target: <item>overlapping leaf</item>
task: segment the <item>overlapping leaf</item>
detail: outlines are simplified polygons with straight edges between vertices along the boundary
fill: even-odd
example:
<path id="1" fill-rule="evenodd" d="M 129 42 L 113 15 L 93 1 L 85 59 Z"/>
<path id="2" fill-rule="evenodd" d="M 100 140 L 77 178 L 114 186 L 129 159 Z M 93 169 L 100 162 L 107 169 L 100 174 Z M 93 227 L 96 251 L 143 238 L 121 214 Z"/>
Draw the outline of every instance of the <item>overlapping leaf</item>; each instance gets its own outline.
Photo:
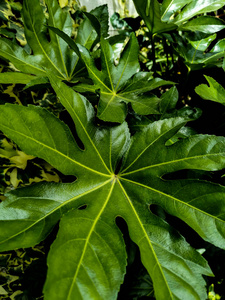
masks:
<path id="1" fill-rule="evenodd" d="M 122 123 L 126 116 L 126 103 L 131 103 L 133 110 L 139 114 L 145 115 L 159 113 L 158 104 L 159 106 L 160 99 L 153 95 L 145 95 L 145 93 L 164 85 L 172 84 L 172 82 L 162 80 L 158 78 L 151 80 L 151 74 L 139 72 L 138 53 L 139 50 L 137 41 L 135 36 L 133 33 L 130 39 L 121 55 L 118 65 L 116 66 L 114 62 L 114 57 L 112 48 L 108 41 L 102 38 L 101 41 L 101 70 L 98 69 L 89 51 L 85 48 L 79 45 L 78 46 L 81 58 L 82 58 L 87 68 L 90 77 L 93 81 L 94 85 L 80 84 L 73 88 L 79 92 L 90 91 L 94 92 L 100 89 L 100 101 L 98 107 L 98 117 L 105 121 L 117 122 Z"/>
<path id="2" fill-rule="evenodd" d="M 224 6 L 224 1 L 220 0 L 215 1 L 213 0 L 209 0 L 205 1 L 201 0 L 165 0 L 161 3 L 157 0 L 133 0 L 138 13 L 142 17 L 146 24 L 150 32 L 150 36 L 158 33 L 167 32 L 175 29 L 190 30 L 194 31 L 195 30 L 203 32 L 208 31 L 215 32 L 216 30 L 220 30 L 224 28 L 224 22 L 215 18 L 210 18 L 206 16 L 202 16 L 198 19 L 190 20 L 197 15 L 218 10 L 219 9 Z"/>
<path id="3" fill-rule="evenodd" d="M 225 216 L 224 187 L 204 181 L 187 179 L 165 179 L 165 174 L 188 169 L 211 171 L 218 170 L 225 167 L 225 138 L 205 135 L 195 135 L 177 142 L 170 146 L 166 146 L 166 142 L 186 123 L 187 119 L 178 117 L 155 122 L 145 127 L 131 138 L 126 122 L 113 128 L 95 126 L 94 111 L 89 102 L 55 77 L 49 74 L 52 85 L 61 101 L 75 122 L 77 133 L 84 146 L 82 150 L 78 147 L 67 126 L 44 109 L 32 106 L 26 107 L 11 105 L 2 106 L 0 112 L 0 129 L 11 138 L 28 154 L 42 157 L 63 173 L 76 176 L 77 180 L 70 184 L 39 184 L 23 189 L 18 189 L 8 194 L 8 199 L 1 204 L 0 217 L 0 251 L 21 247 L 29 247 L 44 239 L 56 223 L 61 219 L 59 233 L 50 251 L 48 259 L 48 275 L 44 290 L 45 299 L 116 299 L 121 284 L 125 273 L 126 259 L 125 247 L 121 232 L 116 225 L 115 220 L 119 215 L 126 221 L 131 239 L 139 246 L 142 262 L 152 278 L 156 299 L 176 299 L 189 300 L 206 298 L 205 283 L 201 275 L 212 275 L 207 262 L 186 242 L 184 238 L 162 219 L 151 212 L 151 204 L 158 204 L 169 213 L 183 220 L 206 240 L 220 247 L 225 248 Z"/>
<path id="4" fill-rule="evenodd" d="M 192 70 L 200 69 L 204 67 L 216 66 L 221 67 L 222 65 L 222 58 L 224 57 L 225 39 L 219 40 L 212 48 L 211 43 L 216 40 L 216 34 L 209 34 L 211 35 L 198 33 L 196 34 L 185 34 L 182 36 L 176 36 L 176 40 L 177 42 L 174 47 L 179 54 L 184 60 L 186 65 Z"/>
<path id="5" fill-rule="evenodd" d="M 45 68 L 50 70 L 60 78 L 68 80 L 71 80 L 84 70 L 84 66 L 79 59 L 79 58 L 69 47 L 69 46 L 52 31 L 48 31 L 47 25 L 55 27 L 67 34 L 69 36 L 71 36 L 73 28 L 73 23 L 69 14 L 60 8 L 57 0 L 51 1 L 46 1 L 48 17 L 47 19 L 43 8 L 38 0 L 31 1 L 25 0 L 23 3 L 23 18 L 26 38 L 28 43 L 31 48 L 32 54 L 27 52 L 23 47 L 21 47 L 16 43 L 8 39 L 4 38 L 1 39 L 0 50 L 0 56 L 11 62 L 22 74 L 16 74 L 17 83 L 19 79 L 21 83 L 26 83 L 27 77 L 24 73 L 32 74 L 38 76 L 46 76 Z M 77 34 L 77 41 L 83 45 L 90 49 L 97 37 L 97 33 L 89 20 L 86 16 Z M 106 6 L 102 6 L 92 11 L 95 16 L 101 15 L 103 19 L 107 18 L 107 10 Z M 8 83 L 14 83 L 13 76 L 7 76 Z"/>
<path id="6" fill-rule="evenodd" d="M 23 8 L 23 16 L 26 38 L 33 51 L 34 55 L 30 56 L 25 50 L 9 40 L 6 39 L 1 41 L 1 56 L 11 61 L 15 66 L 17 68 L 23 72 L 38 75 L 42 75 L 46 73 L 43 70 L 43 66 L 48 67 L 62 78 L 67 78 L 68 74 L 65 60 L 69 53 L 66 45 L 59 41 L 58 42 L 56 36 L 51 35 L 51 43 L 49 43 L 46 33 L 46 17 L 42 8 L 39 0 L 36 0 L 31 3 L 30 1 L 24 1 Z M 53 1 L 48 7 L 49 11 L 49 23 L 54 25 L 57 21 L 57 25 L 63 30 L 67 30 L 68 34 L 71 29 L 68 29 L 72 26 L 72 22 L 68 14 L 63 13 L 59 7 L 57 1 Z"/>

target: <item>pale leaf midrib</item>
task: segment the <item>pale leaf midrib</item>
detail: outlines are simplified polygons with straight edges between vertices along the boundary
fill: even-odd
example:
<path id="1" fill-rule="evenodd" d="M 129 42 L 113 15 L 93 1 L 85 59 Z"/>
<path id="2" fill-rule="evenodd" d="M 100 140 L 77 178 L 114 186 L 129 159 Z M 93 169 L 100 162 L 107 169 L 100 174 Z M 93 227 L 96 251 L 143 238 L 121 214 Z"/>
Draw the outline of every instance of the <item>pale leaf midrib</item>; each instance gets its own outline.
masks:
<path id="1" fill-rule="evenodd" d="M 136 211 L 134 206 L 133 205 L 131 200 L 126 192 L 126 191 L 120 181 L 118 179 L 118 182 L 122 191 L 130 206 L 144 234 L 145 235 L 141 238 L 145 238 L 153 255 L 155 259 L 156 264 L 158 267 L 161 273 L 163 280 L 164 278 L 165 285 L 168 291 L 171 298 L 171 300 L 173 300 L 173 296 L 170 289 L 167 281 L 164 274 L 161 266 L 159 262 L 156 254 L 153 247 L 149 237 L 141 221 L 137 212 Z"/>
<path id="2" fill-rule="evenodd" d="M 77 59 L 75 63 L 73 68 L 72 69 L 70 73 L 70 77 L 74 76 L 72 77 L 74 77 L 76 73 L 74 73 L 74 72 L 79 60 L 79 58 L 77 55 Z M 86 41 L 82 46 L 86 46 L 87 43 L 89 39 L 92 34 L 93 30 L 92 32 L 89 32 L 91 33 L 87 36 Z M 79 70 L 76 72 L 78 73 L 81 71 Z M 81 68 L 84 69 L 84 68 L 85 67 Z"/>
<path id="3" fill-rule="evenodd" d="M 85 165 L 82 164 L 61 152 L 58 151 L 58 150 L 51 147 L 47 145 L 42 143 L 35 139 L 22 133 L 8 127 L 9 126 L 2 125 L 1 126 L 6 128 L 6 129 L 24 137 L 31 140 L 32 141 L 42 146 L 44 147 L 42 148 L 46 148 L 58 154 L 74 163 L 90 171 L 98 174 L 103 176 L 110 177 L 112 176 L 107 174 L 106 174 L 90 168 Z"/>
<path id="4" fill-rule="evenodd" d="M 35 29 L 33 21 L 31 17 L 31 14 L 29 13 L 30 18 L 30 22 L 32 26 L 33 32 L 37 41 L 38 44 L 44 55 L 50 63 L 56 70 L 58 72 L 59 72 L 64 79 L 66 79 L 65 77 L 57 67 L 52 61 L 45 51 L 44 48 L 43 48 L 38 36 Z M 28 6 L 29 8 L 30 11 L 30 6 Z"/>
<path id="5" fill-rule="evenodd" d="M 131 91 L 126 91 L 129 86 L 128 87 L 120 92 L 120 95 L 124 95 L 128 94 L 128 95 L 132 93 L 137 93 L 141 94 L 139 93 L 149 92 L 160 87 L 161 86 L 156 86 L 142 87 L 130 90 Z M 145 80 L 148 81 L 144 83 L 143 81 L 143 84 L 149 84 L 152 82 L 150 81 Z M 129 85 L 131 86 L 134 84 Z M 169 86 L 169 83 L 168 84 Z"/>
<path id="6" fill-rule="evenodd" d="M 169 10 L 172 5 L 174 1 L 175 0 L 172 0 L 168 6 L 167 8 L 162 15 L 161 19 L 162 21 L 164 17 Z"/>
<path id="7" fill-rule="evenodd" d="M 178 276 L 176 272 L 172 271 L 172 270 L 165 267 L 163 267 L 163 269 L 172 274 L 173 274 L 173 276 L 178 278 L 180 284 L 180 281 L 183 282 L 184 287 L 186 284 L 192 292 L 189 294 L 194 295 L 195 295 L 196 298 L 194 299 L 202 300 L 199 298 L 199 294 L 195 291 L 197 290 L 192 286 L 194 285 L 191 284 L 186 280 L 180 276 Z"/>
<path id="8" fill-rule="evenodd" d="M 105 202 L 101 208 L 101 209 L 97 215 L 91 227 L 87 236 L 83 251 L 77 266 L 75 273 L 73 277 L 73 281 L 72 281 L 70 289 L 68 293 L 67 300 L 71 299 L 71 295 L 72 291 L 77 279 L 78 273 L 79 275 L 80 268 L 82 264 L 83 259 L 86 253 L 87 247 L 89 243 L 89 241 L 97 223 L 99 220 L 109 201 L 114 188 L 114 187 L 116 180 L 114 179 L 111 187 L 108 194 Z"/>
<path id="9" fill-rule="evenodd" d="M 129 43 L 130 41 L 131 45 L 126 61 L 124 65 L 124 67 L 121 73 L 121 75 L 119 79 L 115 88 L 115 90 L 116 92 L 118 87 L 120 83 L 120 82 L 122 79 L 124 73 L 127 67 L 131 53 L 132 42 L 134 41 L 131 40 L 127 43 Z"/>
<path id="10" fill-rule="evenodd" d="M 71 104 L 67 99 L 64 94 L 61 90 L 57 83 L 54 82 L 55 85 L 57 85 L 58 91 L 64 99 L 64 100 L 70 108 L 71 109 L 67 111 L 72 111 L 79 123 L 85 134 L 93 148 L 100 160 L 103 165 L 109 174 L 111 174 L 110 170 L 109 170 L 104 161 L 97 148 L 91 138 L 82 122 L 79 117 L 76 113 L 75 110 Z"/>
<path id="11" fill-rule="evenodd" d="M 195 51 L 192 58 L 191 63 L 192 64 L 193 64 L 196 54 L 201 43 L 201 40 L 200 40 L 196 48 L 195 47 Z"/>
<path id="12" fill-rule="evenodd" d="M 225 221 L 217 218 L 216 216 L 210 215 L 210 214 L 191 205 L 187 202 L 183 202 L 183 201 L 179 199 L 174 197 L 174 196 L 167 194 L 159 190 L 155 189 L 154 188 L 140 183 L 126 178 L 122 178 L 120 179 L 128 182 L 134 184 L 152 191 L 168 198 L 170 198 L 174 201 L 176 201 L 182 204 L 183 205 L 188 207 L 194 210 L 195 210 L 200 213 L 206 215 L 206 216 L 214 219 L 225 224 Z"/>
<path id="13" fill-rule="evenodd" d="M 117 94 L 116 97 L 123 99 L 125 101 L 132 103 L 136 103 L 141 105 L 147 108 L 152 107 L 142 102 L 142 99 L 139 101 L 134 100 L 134 99 L 122 97 L 121 94 Z M 151 100 L 151 99 L 149 98 L 150 99 L 149 104 Z"/>
<path id="14" fill-rule="evenodd" d="M 221 155 L 225 156 L 225 152 L 220 152 L 218 153 L 213 153 L 198 155 L 194 156 L 186 157 L 180 159 L 168 161 L 157 164 L 151 165 L 141 168 L 128 172 L 124 173 L 123 171 L 121 174 L 123 176 L 124 176 L 136 173 L 141 171 L 148 170 L 152 168 L 160 167 L 165 165 L 174 164 L 185 161 L 196 159 L 207 158 L 217 156 L 221 156 Z M 128 169 L 127 167 L 124 171 L 127 169 Z"/>
<path id="15" fill-rule="evenodd" d="M 45 71 L 40 68 L 36 67 L 36 66 L 26 62 L 26 61 L 20 59 L 16 56 L 12 54 L 2 50 L 0 50 L 0 54 L 2 51 L 2 53 L 6 53 L 7 55 L 8 56 L 13 57 L 11 58 L 15 59 L 23 64 L 27 65 L 32 68 L 37 69 L 37 70 L 42 72 L 45 73 Z M 21 73 L 27 74 L 27 73 L 23 72 Z M 37 76 L 41 76 L 39 75 L 34 75 Z M 28 73 L 28 75 L 29 74 L 31 73 Z"/>
<path id="16" fill-rule="evenodd" d="M 0 245 L 4 243 L 25 232 L 30 229 L 37 224 L 48 217 L 48 216 L 52 214 L 58 210 L 59 210 L 64 206 L 71 202 L 84 196 L 88 194 L 97 190 L 107 184 L 112 180 L 110 179 L 91 189 L 81 194 L 71 198 L 70 199 L 65 201 L 55 208 L 50 211 L 50 212 L 46 214 L 41 218 L 37 220 L 37 221 L 33 223 L 28 227 L 27 227 L 19 232 L 12 236 L 11 236 L 3 241 L 0 241 Z M 27 197 L 30 198 L 39 198 L 34 196 L 35 197 Z M 53 199 L 52 201 L 58 202 L 57 201 Z M 27 198 L 25 197 L 19 197 L 22 198 Z"/>
<path id="17" fill-rule="evenodd" d="M 114 86 L 112 80 L 111 74 L 109 68 L 108 61 L 106 57 L 106 52 L 105 54 L 104 46 L 102 50 L 103 53 L 106 66 L 108 75 L 110 81 L 111 87 L 112 92 L 114 93 Z"/>
<path id="18" fill-rule="evenodd" d="M 93 76 L 94 77 L 96 78 L 98 82 L 110 92 L 111 95 L 112 91 L 113 90 L 109 90 L 111 89 L 107 86 L 105 84 L 95 73 L 88 65 L 86 62 L 85 64 L 87 68 L 91 73 Z"/>
<path id="19" fill-rule="evenodd" d="M 106 106 L 102 112 L 101 112 L 100 116 L 104 115 L 105 112 L 113 101 L 114 99 L 117 95 L 112 94 L 112 96 L 110 100 L 108 101 Z"/>
<path id="20" fill-rule="evenodd" d="M 162 137 L 172 130 L 173 130 L 177 127 L 182 125 L 180 124 L 178 124 L 172 128 L 168 128 L 170 129 L 166 131 L 161 134 L 145 147 L 139 155 L 138 153 L 138 156 L 123 170 L 121 174 L 123 175 L 128 174 L 132 173 L 131 172 L 127 173 L 124 172 L 131 167 L 142 155 L 145 151 L 155 143 Z M 136 172 L 139 170 L 136 170 L 132 172 Z"/>

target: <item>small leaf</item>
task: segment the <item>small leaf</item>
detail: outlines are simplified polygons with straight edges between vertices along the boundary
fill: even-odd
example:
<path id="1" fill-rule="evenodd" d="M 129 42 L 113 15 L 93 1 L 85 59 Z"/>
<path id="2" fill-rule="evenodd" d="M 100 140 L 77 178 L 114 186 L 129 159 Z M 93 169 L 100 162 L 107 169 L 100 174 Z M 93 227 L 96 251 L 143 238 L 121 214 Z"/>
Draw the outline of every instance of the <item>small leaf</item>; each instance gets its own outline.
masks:
<path id="1" fill-rule="evenodd" d="M 162 4 L 162 21 L 166 22 L 174 20 L 173 19 L 173 15 L 181 10 L 186 5 L 192 1 L 190 0 L 164 0 Z"/>
<path id="2" fill-rule="evenodd" d="M 25 87 L 24 90 L 26 90 L 27 89 L 35 86 L 36 87 L 41 85 L 45 85 L 49 84 L 49 81 L 47 77 L 37 77 L 35 78 L 34 78 L 28 82 L 27 82 Z"/>
<path id="3" fill-rule="evenodd" d="M 171 110 L 175 108 L 178 100 L 178 91 L 176 87 L 175 86 L 169 89 L 169 90 L 162 94 L 161 98 L 160 107 L 160 112 L 162 113 L 162 117 L 160 118 L 163 118 L 163 115 Z"/>
<path id="4" fill-rule="evenodd" d="M 211 77 L 209 76 L 205 76 L 205 77 L 209 84 L 209 86 L 205 84 L 202 84 L 196 87 L 195 90 L 198 95 L 204 99 L 214 101 L 222 104 L 225 105 L 225 89 L 215 80 Z"/>
<path id="5" fill-rule="evenodd" d="M 224 56 L 224 48 L 225 40 L 223 39 L 218 41 L 213 48 L 209 52 L 208 50 L 212 43 L 216 38 L 216 34 L 206 36 L 202 33 L 203 34 L 194 34 L 194 36 L 187 36 L 187 39 L 183 34 L 182 38 L 177 36 L 177 44 L 175 47 L 179 54 L 181 56 L 184 58 L 185 62 L 192 70 L 196 70 L 200 69 L 204 67 L 216 66 L 221 67 L 223 62 L 219 60 Z"/>
<path id="6" fill-rule="evenodd" d="M 159 110 L 160 98 L 159 98 L 154 95 L 150 95 L 148 96 L 133 96 L 130 101 L 133 109 L 137 114 L 144 115 L 154 114 L 158 114 L 160 113 Z"/>

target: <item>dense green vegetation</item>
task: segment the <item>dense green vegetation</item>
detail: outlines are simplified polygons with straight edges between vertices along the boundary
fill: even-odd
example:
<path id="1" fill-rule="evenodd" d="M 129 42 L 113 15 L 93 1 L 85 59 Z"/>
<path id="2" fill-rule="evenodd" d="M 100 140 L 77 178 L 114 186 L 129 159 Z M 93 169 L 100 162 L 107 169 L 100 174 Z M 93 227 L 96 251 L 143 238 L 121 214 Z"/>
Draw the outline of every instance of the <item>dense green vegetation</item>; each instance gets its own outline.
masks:
<path id="1" fill-rule="evenodd" d="M 0 299 L 175 299 L 188 300 L 225 299 L 225 251 L 225 183 L 224 179 L 225 159 L 224 114 L 225 92 L 223 79 L 225 70 L 224 1 L 177 0 L 133 0 L 140 17 L 134 18 L 122 18 L 117 14 L 112 15 L 111 22 L 117 32 L 114 36 L 108 36 L 108 14 L 107 5 L 100 6 L 89 13 L 79 9 L 77 1 L 37 0 L 5 0 L 0 3 L 0 61 L 1 65 L 0 82 L 1 91 L 0 104 L 0 229 Z"/>

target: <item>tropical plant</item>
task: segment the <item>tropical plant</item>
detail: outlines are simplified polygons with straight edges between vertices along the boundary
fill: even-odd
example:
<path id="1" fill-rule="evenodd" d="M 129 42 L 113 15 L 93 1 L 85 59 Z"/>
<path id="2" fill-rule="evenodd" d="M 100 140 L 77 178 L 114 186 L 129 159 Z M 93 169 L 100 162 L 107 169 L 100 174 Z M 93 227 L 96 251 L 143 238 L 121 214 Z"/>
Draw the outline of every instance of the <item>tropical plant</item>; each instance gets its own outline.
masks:
<path id="1" fill-rule="evenodd" d="M 19 154 L 27 160 L 37 157 L 65 176 L 73 176 L 71 182 L 41 182 L 9 191 L 0 205 L 0 251 L 10 251 L 16 249 L 33 247 L 46 239 L 53 232 L 57 232 L 57 236 L 52 235 L 52 244 L 47 258 L 48 272 L 43 291 L 45 299 L 116 299 L 121 296 L 119 292 L 129 270 L 133 256 L 138 257 L 140 251 L 141 262 L 135 285 L 143 287 L 139 282 L 147 281 L 148 295 L 160 299 L 202 300 L 207 298 L 205 277 L 214 275 L 205 258 L 186 239 L 185 234 L 174 225 L 173 219 L 178 221 L 204 240 L 220 248 L 225 249 L 224 201 L 225 187 L 214 179 L 210 181 L 212 174 L 225 168 L 225 137 L 197 134 L 185 125 L 199 117 L 199 110 L 188 107 L 176 108 L 179 96 L 175 86 L 167 88 L 172 82 L 153 77 L 152 73 L 141 72 L 138 60 L 138 43 L 133 33 L 116 61 L 112 55 L 111 39 L 107 39 L 107 6 L 102 6 L 89 13 L 84 13 L 78 30 L 74 38 L 71 27 L 73 22 L 68 11 L 60 8 L 57 1 L 46 1 L 46 6 L 42 6 L 39 0 L 23 0 L 23 19 L 25 34 L 32 55 L 14 41 L 3 37 L 0 46 L 0 56 L 14 65 L 13 69 L 9 66 L 0 78 L 4 84 L 25 84 L 25 90 L 19 92 L 20 96 L 36 88 L 47 88 L 51 93 L 55 92 L 66 114 L 66 124 L 60 118 L 60 113 L 56 113 L 40 100 L 36 103 L 19 101 L 15 104 L 3 102 L 0 108 L 0 129 L 8 138 L 1 138 L 6 149 L 0 150 L 1 157 L 12 163 L 13 157 Z M 127 298 L 137 298 L 145 295 L 143 291 L 137 292 L 131 289 Z M 211 94 L 215 95 L 213 88 L 223 90 L 207 77 L 213 86 Z M 154 95 L 149 92 L 157 88 L 162 90 Z M 12 139 L 18 146 L 12 146 L 8 139 Z M 201 93 L 205 93 L 206 87 L 201 86 Z"/>
<path id="2" fill-rule="evenodd" d="M 75 123 L 78 135 L 84 146 L 84 150 L 79 149 L 68 128 L 46 110 L 32 106 L 26 107 L 8 104 L 1 108 L 1 129 L 20 146 L 23 151 L 46 160 L 64 174 L 77 176 L 77 180 L 72 184 L 42 184 L 16 190 L 8 194 L 8 199 L 1 204 L 1 251 L 32 246 L 44 239 L 61 218 L 58 236 L 49 254 L 48 261 L 49 271 L 44 291 L 46 299 L 68 299 L 88 297 L 94 299 L 115 299 L 125 272 L 126 261 L 125 246 L 120 232 L 115 222 L 117 216 L 124 218 L 128 225 L 130 236 L 140 248 L 143 263 L 147 269 L 153 281 L 156 298 L 204 299 L 206 295 L 201 274 L 212 275 L 205 260 L 192 248 L 186 243 L 184 239 L 163 220 L 153 214 L 150 209 L 153 204 L 159 205 L 169 213 L 182 219 L 205 239 L 220 247 L 224 247 L 222 205 L 223 207 L 224 187 L 199 180 L 166 180 L 162 178 L 166 174 L 185 169 L 198 169 L 208 171 L 220 169 L 225 166 L 224 151 L 225 138 L 199 135 L 188 138 L 167 147 L 165 143 L 188 121 L 182 118 L 167 119 L 150 124 L 130 139 L 127 123 L 109 128 L 100 128 L 94 125 L 94 110 L 86 99 L 73 91 L 58 79 L 49 74 L 52 84 L 62 103 L 68 110 Z M 118 163 L 124 155 L 122 166 Z M 185 280 L 185 286 L 180 287 L 180 283 Z M 56 281 L 59 287 L 55 289 Z"/>

